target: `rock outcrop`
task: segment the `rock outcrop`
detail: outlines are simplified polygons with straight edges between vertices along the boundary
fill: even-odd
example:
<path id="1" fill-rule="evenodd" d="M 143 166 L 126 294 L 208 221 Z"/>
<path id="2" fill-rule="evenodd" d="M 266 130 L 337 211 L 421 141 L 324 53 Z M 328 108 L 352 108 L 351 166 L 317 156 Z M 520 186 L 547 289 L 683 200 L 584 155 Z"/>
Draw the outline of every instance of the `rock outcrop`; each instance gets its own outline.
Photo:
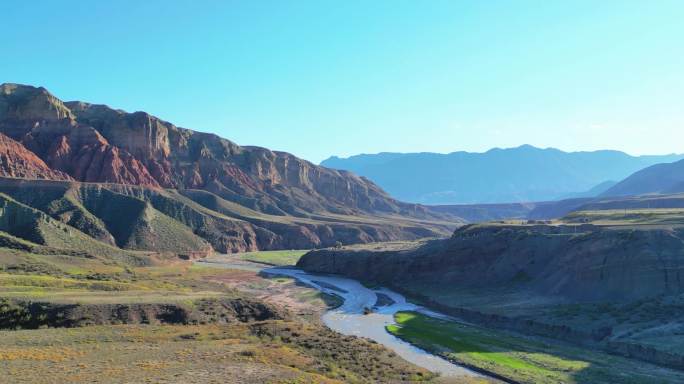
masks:
<path id="1" fill-rule="evenodd" d="M 570 226 L 537 225 L 531 226 L 490 225 L 469 225 L 456 230 L 450 239 L 430 242 L 416 250 L 381 252 L 367 250 L 353 251 L 322 250 L 309 252 L 299 262 L 300 267 L 313 272 L 338 273 L 361 279 L 398 286 L 407 281 L 451 287 L 455 289 L 504 287 L 581 301 L 626 301 L 658 296 L 684 293 L 684 228 L 653 228 L 637 229 L 605 228 L 592 225 Z"/>
<path id="2" fill-rule="evenodd" d="M 23 145 L 44 161 L 47 166 L 67 174 L 80 181 L 101 182 L 142 185 L 155 187 L 159 185 L 146 168 L 130 153 L 110 144 L 105 137 L 92 127 L 78 122 L 75 115 L 66 105 L 43 88 L 37 88 L 13 84 L 1 84 L 0 89 L 0 131 Z"/>

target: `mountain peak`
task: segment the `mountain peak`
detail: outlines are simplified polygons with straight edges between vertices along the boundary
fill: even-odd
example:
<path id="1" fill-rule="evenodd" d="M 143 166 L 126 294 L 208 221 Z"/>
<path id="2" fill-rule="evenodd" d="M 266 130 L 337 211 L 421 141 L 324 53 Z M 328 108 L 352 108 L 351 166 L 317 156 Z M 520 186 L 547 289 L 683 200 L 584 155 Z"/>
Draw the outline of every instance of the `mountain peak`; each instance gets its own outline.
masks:
<path id="1" fill-rule="evenodd" d="M 26 85 L 17 83 L 2 83 L 0 86 L 0 93 L 7 95 L 23 91 L 31 91 L 38 90 L 47 91 L 44 87 L 35 87 L 30 85 Z"/>
<path id="2" fill-rule="evenodd" d="M 46 88 L 12 83 L 3 83 L 0 87 L 0 119 L 24 119 L 51 120 L 74 119 L 72 112 L 66 107 L 64 103 L 53 95 Z"/>
<path id="3" fill-rule="evenodd" d="M 0 95 L 9 96 L 14 96 L 20 98 L 27 98 L 41 96 L 50 96 L 54 97 L 46 88 L 42 87 L 35 87 L 35 86 L 16 83 L 4 83 L 0 85 Z"/>

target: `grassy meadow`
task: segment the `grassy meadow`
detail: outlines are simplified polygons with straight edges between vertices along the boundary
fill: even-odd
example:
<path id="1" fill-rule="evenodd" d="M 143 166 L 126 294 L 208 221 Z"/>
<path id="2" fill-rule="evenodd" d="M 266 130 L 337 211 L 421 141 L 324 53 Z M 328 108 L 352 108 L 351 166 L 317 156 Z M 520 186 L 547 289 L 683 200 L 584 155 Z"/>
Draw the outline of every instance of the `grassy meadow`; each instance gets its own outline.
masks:
<path id="1" fill-rule="evenodd" d="M 538 339 L 452 322 L 435 319 L 413 312 L 398 312 L 395 317 L 397 324 L 388 326 L 387 331 L 423 349 L 437 353 L 454 362 L 493 373 L 516 382 L 535 384 L 578 383 L 606 384 L 619 383 L 630 384 L 679 383 L 684 381 L 684 373 L 660 368 L 644 363 L 585 349 L 576 348 L 557 342 L 550 344 Z"/>
<path id="2" fill-rule="evenodd" d="M 254 262 L 277 266 L 294 266 L 302 256 L 308 252 L 308 250 L 277 250 L 275 251 L 262 251 L 248 252 L 237 254 L 241 259 Z"/>

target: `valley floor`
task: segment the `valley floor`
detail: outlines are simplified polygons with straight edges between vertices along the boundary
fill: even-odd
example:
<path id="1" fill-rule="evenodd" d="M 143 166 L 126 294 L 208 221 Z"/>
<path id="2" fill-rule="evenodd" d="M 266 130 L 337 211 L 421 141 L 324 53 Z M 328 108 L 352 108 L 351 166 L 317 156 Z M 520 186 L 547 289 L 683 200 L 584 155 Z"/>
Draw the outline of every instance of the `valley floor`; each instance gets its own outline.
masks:
<path id="1" fill-rule="evenodd" d="M 331 306 L 340 305 L 335 298 L 297 284 L 290 278 L 263 278 L 245 262 L 245 268 L 227 269 L 193 265 L 189 262 L 172 262 L 138 267 L 113 263 L 107 266 L 97 260 L 65 255 L 38 255 L 0 248 L 0 322 L 4 327 L 37 328 L 0 331 L 0 382 L 17 383 L 213 383 L 357 383 L 434 381 L 435 375 L 404 361 L 386 348 L 364 339 L 337 334 L 324 327 L 319 320 L 321 313 Z M 55 327 L 68 321 L 78 326 L 71 328 Z"/>
<path id="2" fill-rule="evenodd" d="M 396 325 L 387 325 L 387 331 L 425 350 L 432 352 L 456 363 L 494 377 L 498 377 L 505 381 L 534 384 L 539 383 L 625 383 L 630 384 L 663 383 L 677 383 L 684 382 L 684 372 L 606 353 L 597 349 L 574 346 L 566 342 L 477 326 L 464 322 L 440 320 L 416 312 L 400 312 L 395 315 Z M 369 246 L 381 249 L 392 248 L 393 244 L 378 244 Z M 500 308 L 510 297 L 499 298 L 496 306 Z M 353 316 L 348 315 L 349 321 L 354 321 Z M 458 382 L 467 378 L 460 378 Z"/>
<path id="3" fill-rule="evenodd" d="M 127 383 L 328 383 L 423 382 L 460 383 L 491 382 L 485 378 L 440 378 L 399 358 L 395 353 L 369 340 L 338 334 L 323 326 L 319 317 L 330 308 L 340 305 L 340 299 L 301 285 L 291 278 L 263 276 L 254 261 L 272 264 L 293 264 L 302 251 L 258 252 L 231 256 L 230 266 L 216 258 L 200 263 L 166 261 L 156 265 L 133 266 L 68 255 L 42 255 L 0 248 L 0 323 L 7 325 L 6 319 L 20 317 L 24 325 L 36 325 L 40 329 L 0 330 L 0 372 L 10 383 Z M 524 383 L 684 383 L 684 373 L 605 353 L 501 331 L 433 319 L 411 312 L 401 312 L 396 315 L 397 325 L 388 327 L 388 331 L 422 348 L 464 365 L 500 376 L 507 380 Z M 49 303 L 57 308 L 88 308 L 92 310 L 77 313 L 81 322 L 99 324 L 72 328 L 55 328 L 48 307 L 45 312 L 28 311 L 20 303 Z M 151 312 L 183 307 L 189 313 L 185 323 L 158 321 Z"/>

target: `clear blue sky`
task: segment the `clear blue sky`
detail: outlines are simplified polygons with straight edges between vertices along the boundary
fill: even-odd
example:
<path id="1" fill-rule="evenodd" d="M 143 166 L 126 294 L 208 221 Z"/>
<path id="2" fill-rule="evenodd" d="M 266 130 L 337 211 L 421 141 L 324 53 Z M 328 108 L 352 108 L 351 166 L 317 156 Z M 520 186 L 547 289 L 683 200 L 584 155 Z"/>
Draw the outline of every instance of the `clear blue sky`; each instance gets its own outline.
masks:
<path id="1" fill-rule="evenodd" d="M 349 1 L 196 1 L 21 1 L 1 1 L 0 82 L 17 82 L 44 86 L 63 99 L 103 103 L 130 111 L 144 110 L 184 127 L 217 133 L 240 144 L 261 146 L 288 151 L 317 163 L 328 156 L 387 151 L 477 151 L 526 143 L 569 150 L 620 149 L 635 154 L 684 152 L 684 0 L 561 1 L 557 0 L 522 1 Z"/>

